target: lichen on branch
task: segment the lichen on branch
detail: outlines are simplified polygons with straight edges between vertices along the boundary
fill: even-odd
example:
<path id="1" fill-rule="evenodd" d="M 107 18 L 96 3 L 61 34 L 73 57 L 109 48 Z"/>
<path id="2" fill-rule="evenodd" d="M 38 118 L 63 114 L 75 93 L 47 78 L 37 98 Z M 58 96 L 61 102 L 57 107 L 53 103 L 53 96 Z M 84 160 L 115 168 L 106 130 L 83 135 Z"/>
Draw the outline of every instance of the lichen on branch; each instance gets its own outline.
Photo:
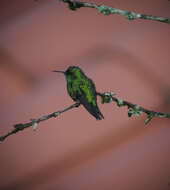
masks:
<path id="1" fill-rule="evenodd" d="M 166 118 L 170 119 L 170 113 L 166 113 L 158 112 L 144 108 L 138 105 L 139 104 L 134 104 L 130 102 L 124 100 L 120 98 L 116 98 L 115 95 L 115 93 L 113 92 L 99 93 L 98 91 L 97 96 L 98 94 L 101 98 L 101 102 L 104 104 L 105 103 L 114 102 L 112 101 L 116 102 L 118 107 L 127 106 L 128 110 L 128 117 L 131 117 L 133 115 L 137 117 L 143 113 L 144 113 L 148 116 L 147 117 L 145 121 L 145 124 L 148 124 L 154 116 L 155 117 Z"/>
<path id="2" fill-rule="evenodd" d="M 170 113 L 166 113 L 158 112 L 151 110 L 149 110 L 138 105 L 127 101 L 120 98 L 116 98 L 115 95 L 117 95 L 113 92 L 109 92 L 101 93 L 97 92 L 97 95 L 101 97 L 101 103 L 103 104 L 107 103 L 116 102 L 116 103 L 118 107 L 127 106 L 128 112 L 128 117 L 130 117 L 133 115 L 137 117 L 144 113 L 148 116 L 147 117 L 145 121 L 145 124 L 147 124 L 151 121 L 153 117 L 167 118 L 170 119 Z M 33 130 L 36 130 L 37 128 L 39 123 L 49 119 L 58 117 L 61 113 L 63 113 L 72 109 L 80 106 L 81 104 L 78 102 L 76 102 L 76 103 L 62 110 L 57 111 L 47 115 L 45 115 L 37 119 L 30 119 L 31 121 L 27 123 L 20 123 L 13 125 L 14 129 L 13 129 L 5 135 L 1 136 L 0 135 L 0 140 L 1 142 L 5 140 L 7 137 L 17 133 L 29 127 L 33 126 Z"/>
<path id="3" fill-rule="evenodd" d="M 39 123 L 43 121 L 47 120 L 51 118 L 55 118 L 59 116 L 60 114 L 65 112 L 69 110 L 80 106 L 80 103 L 76 102 L 76 103 L 62 110 L 57 111 L 47 115 L 45 115 L 37 119 L 30 119 L 31 121 L 27 123 L 23 123 L 25 124 L 21 123 L 15 124 L 13 127 L 15 128 L 13 129 L 5 135 L 1 136 L 0 137 L 0 141 L 4 141 L 8 136 L 18 133 L 18 132 L 23 130 L 29 127 L 33 126 L 33 129 L 36 130 L 38 126 L 38 122 Z"/>
<path id="4" fill-rule="evenodd" d="M 137 19 L 142 19 L 156 21 L 165 23 L 170 24 L 170 18 L 167 18 L 155 16 L 143 14 L 137 13 L 132 11 L 128 11 L 115 8 L 104 5 L 99 5 L 92 3 L 83 2 L 76 0 L 59 0 L 63 2 L 63 3 L 67 3 L 70 10 L 75 11 L 83 7 L 94 8 L 100 13 L 105 15 L 118 14 L 125 17 L 126 18 L 131 21 Z"/>

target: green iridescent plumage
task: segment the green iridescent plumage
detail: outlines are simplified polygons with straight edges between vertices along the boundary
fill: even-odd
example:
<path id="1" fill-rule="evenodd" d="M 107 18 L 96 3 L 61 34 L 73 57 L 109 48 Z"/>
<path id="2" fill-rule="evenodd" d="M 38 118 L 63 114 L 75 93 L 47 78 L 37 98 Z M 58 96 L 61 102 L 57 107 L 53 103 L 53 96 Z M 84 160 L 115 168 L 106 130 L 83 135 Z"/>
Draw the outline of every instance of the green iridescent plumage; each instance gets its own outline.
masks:
<path id="1" fill-rule="evenodd" d="M 100 120 L 104 118 L 98 107 L 97 103 L 97 99 L 96 90 L 95 86 L 92 80 L 87 77 L 79 67 L 74 66 L 70 66 L 65 72 L 61 71 L 53 71 L 56 72 L 62 72 L 66 76 L 67 84 L 67 90 L 72 99 L 79 102 L 86 108 L 88 112 L 94 116 L 97 120 Z"/>

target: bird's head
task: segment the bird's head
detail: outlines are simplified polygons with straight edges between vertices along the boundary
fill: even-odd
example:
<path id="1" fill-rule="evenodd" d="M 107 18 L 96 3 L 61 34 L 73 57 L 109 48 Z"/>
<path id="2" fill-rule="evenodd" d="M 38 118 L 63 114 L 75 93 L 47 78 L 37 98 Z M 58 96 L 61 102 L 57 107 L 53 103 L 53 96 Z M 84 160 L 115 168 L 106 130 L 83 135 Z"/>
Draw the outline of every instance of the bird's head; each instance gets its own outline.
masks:
<path id="1" fill-rule="evenodd" d="M 81 76 L 85 74 L 83 72 L 79 67 L 75 66 L 71 66 L 65 71 L 59 71 L 55 70 L 52 72 L 57 72 L 62 73 L 67 77 L 65 78 L 77 79 L 75 78 L 79 78 L 83 77 Z"/>

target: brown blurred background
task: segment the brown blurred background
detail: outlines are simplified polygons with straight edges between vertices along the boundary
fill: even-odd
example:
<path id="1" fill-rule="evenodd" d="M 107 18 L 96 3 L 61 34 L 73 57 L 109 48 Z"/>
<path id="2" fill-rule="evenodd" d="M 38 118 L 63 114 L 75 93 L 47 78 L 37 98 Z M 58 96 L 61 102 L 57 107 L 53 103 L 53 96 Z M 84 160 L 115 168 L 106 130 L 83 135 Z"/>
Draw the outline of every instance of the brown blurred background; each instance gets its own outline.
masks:
<path id="1" fill-rule="evenodd" d="M 94 80 L 97 90 L 101 92 L 110 91 L 116 92 L 117 96 L 150 109 L 166 112 L 170 112 L 170 81 L 169 77 L 170 71 L 170 25 L 152 21 L 138 20 L 130 22 L 118 15 L 106 16 L 98 14 L 96 10 L 84 8 L 74 12 L 70 11 L 65 4 L 56 0 L 40 0 L 36 2 L 32 0 L 0 0 L 0 84 L 1 88 L 0 99 L 0 135 L 4 134 L 11 130 L 14 123 L 27 122 L 32 118 L 37 118 L 43 115 L 65 108 L 73 103 L 66 90 L 66 82 L 64 76 L 50 71 L 53 70 L 64 70 L 71 65 L 80 66 L 90 78 Z M 102 105 L 98 103 L 105 119 L 101 121 L 97 121 L 86 111 L 82 107 L 66 112 L 55 119 L 51 119 L 40 124 L 36 132 L 31 128 L 25 130 L 6 139 L 0 146 L 0 189 L 13 190 L 48 190 L 130 190 L 142 190 L 146 189 L 153 190 L 170 190 L 170 121 L 166 119 L 156 118 L 145 128 L 144 123 L 145 115 L 138 118 L 127 118 L 127 108 L 119 108 L 113 104 Z M 117 8 L 166 17 L 170 17 L 170 2 L 166 0 L 125 0 L 106 1 L 92 1 L 99 4 L 103 3 Z"/>

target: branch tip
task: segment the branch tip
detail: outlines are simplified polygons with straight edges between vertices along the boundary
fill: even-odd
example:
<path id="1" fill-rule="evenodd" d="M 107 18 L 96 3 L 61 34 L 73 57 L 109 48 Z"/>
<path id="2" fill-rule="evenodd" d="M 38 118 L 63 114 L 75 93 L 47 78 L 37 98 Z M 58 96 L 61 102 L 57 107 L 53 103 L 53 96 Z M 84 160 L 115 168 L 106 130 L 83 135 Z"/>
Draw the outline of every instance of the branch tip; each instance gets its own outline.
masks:
<path id="1" fill-rule="evenodd" d="M 92 3 L 83 2 L 76 0 L 60 0 L 64 3 L 67 3 L 69 8 L 69 9 L 74 11 L 82 7 L 94 8 L 97 9 L 98 12 L 105 15 L 118 14 L 125 17 L 126 18 L 130 21 L 137 19 L 142 19 L 155 21 L 162 22 L 168 24 L 170 24 L 170 18 L 159 17 L 155 16 L 142 14 L 133 12 L 134 11 L 127 11 L 111 7 L 103 5 L 99 5 Z"/>

